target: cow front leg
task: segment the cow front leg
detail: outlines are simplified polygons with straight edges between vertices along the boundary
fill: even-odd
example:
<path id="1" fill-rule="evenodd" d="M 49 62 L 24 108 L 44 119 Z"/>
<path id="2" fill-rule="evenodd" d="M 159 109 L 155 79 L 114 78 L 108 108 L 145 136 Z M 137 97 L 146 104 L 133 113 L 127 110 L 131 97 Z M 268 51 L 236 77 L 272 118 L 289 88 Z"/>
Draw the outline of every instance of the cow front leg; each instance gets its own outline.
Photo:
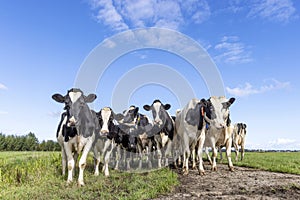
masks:
<path id="1" fill-rule="evenodd" d="M 84 186 L 85 185 L 84 182 L 84 178 L 83 174 L 86 166 L 86 160 L 89 152 L 91 148 L 93 142 L 91 141 L 93 141 L 90 137 L 90 139 L 84 147 L 83 150 L 81 157 L 79 161 L 79 171 L 78 184 L 79 188 L 80 186 Z"/>
<path id="2" fill-rule="evenodd" d="M 64 149 L 62 146 L 61 150 L 62 158 L 62 175 L 65 176 L 66 169 L 67 163 L 67 157 Z"/>
<path id="3" fill-rule="evenodd" d="M 104 174 L 105 176 L 109 176 L 109 168 L 108 163 L 109 165 L 110 156 L 114 148 L 114 142 L 112 141 L 110 142 L 109 142 L 111 146 L 111 149 L 109 150 L 105 153 L 104 164 L 105 168 L 104 169 Z"/>
<path id="4" fill-rule="evenodd" d="M 100 154 L 95 146 L 94 151 L 94 171 L 95 169 L 94 175 L 97 176 L 99 175 L 99 170 L 100 158 Z"/>
<path id="5" fill-rule="evenodd" d="M 212 171 L 217 171 L 216 161 L 217 155 L 217 149 L 214 145 L 214 147 L 212 147 L 212 159 L 213 157 L 212 166 Z"/>
<path id="6" fill-rule="evenodd" d="M 232 142 L 229 138 L 229 140 L 227 140 L 226 145 L 226 154 L 228 162 L 229 169 L 230 171 L 234 171 L 233 162 L 232 164 L 231 155 L 231 150 Z"/>

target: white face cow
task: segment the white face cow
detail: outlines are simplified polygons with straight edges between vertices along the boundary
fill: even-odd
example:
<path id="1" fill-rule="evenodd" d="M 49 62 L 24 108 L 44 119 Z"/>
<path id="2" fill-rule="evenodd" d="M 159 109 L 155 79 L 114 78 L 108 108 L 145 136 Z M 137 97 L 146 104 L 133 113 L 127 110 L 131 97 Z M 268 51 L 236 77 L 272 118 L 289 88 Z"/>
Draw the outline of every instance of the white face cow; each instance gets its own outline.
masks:
<path id="1" fill-rule="evenodd" d="M 51 97 L 57 102 L 65 104 L 65 108 L 69 116 L 66 118 L 70 121 L 66 122 L 69 125 L 75 125 L 77 137 L 75 137 L 76 135 L 72 134 L 70 135 L 67 131 L 64 135 L 64 140 L 62 148 L 63 158 L 67 158 L 68 170 L 68 178 L 67 183 L 72 182 L 73 178 L 73 170 L 75 166 L 75 162 L 72 150 L 73 150 L 72 146 L 76 147 L 78 154 L 82 151 L 82 155 L 79 162 L 79 169 L 78 183 L 80 186 L 84 185 L 83 177 L 83 173 L 86 165 L 86 159 L 89 152 L 93 143 L 95 137 L 95 133 L 97 125 L 93 115 L 87 104 L 88 103 L 93 102 L 96 98 L 96 94 L 91 94 L 86 97 L 80 89 L 73 88 L 68 91 L 67 95 L 55 94 Z M 71 133 L 76 133 L 72 131 Z M 76 153 L 74 151 L 74 156 Z"/>
<path id="2" fill-rule="evenodd" d="M 230 98 L 228 101 L 224 96 L 220 97 L 218 97 L 212 96 L 207 102 L 206 112 L 206 116 L 205 118 L 210 124 L 210 125 L 218 129 L 222 129 L 225 128 L 229 119 L 229 107 L 234 103 L 235 99 L 236 98 Z"/>

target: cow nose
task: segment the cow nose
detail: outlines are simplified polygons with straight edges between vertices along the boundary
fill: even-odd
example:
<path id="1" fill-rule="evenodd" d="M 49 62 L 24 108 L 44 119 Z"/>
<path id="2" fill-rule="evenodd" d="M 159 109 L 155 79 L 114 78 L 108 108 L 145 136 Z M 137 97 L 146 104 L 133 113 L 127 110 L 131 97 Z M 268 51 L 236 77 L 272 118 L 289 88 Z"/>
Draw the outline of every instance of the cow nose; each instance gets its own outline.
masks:
<path id="1" fill-rule="evenodd" d="M 103 135 L 109 134 L 107 133 L 110 131 L 107 130 L 102 130 L 99 132 Z"/>
<path id="2" fill-rule="evenodd" d="M 76 121 L 73 115 L 69 120 L 69 125 L 72 126 L 73 124 L 73 127 L 76 123 Z"/>

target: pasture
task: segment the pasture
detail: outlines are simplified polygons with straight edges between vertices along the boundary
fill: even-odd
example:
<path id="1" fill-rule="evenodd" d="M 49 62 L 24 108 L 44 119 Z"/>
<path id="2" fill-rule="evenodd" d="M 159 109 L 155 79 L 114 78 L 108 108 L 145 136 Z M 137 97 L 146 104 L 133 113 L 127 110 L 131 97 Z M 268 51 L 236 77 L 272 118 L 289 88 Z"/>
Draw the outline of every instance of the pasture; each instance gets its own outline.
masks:
<path id="1" fill-rule="evenodd" d="M 182 187 L 187 191 L 193 189 L 197 190 L 198 197 L 206 197 L 201 195 L 207 194 L 210 188 L 217 188 L 222 185 L 232 189 L 245 188 L 238 192 L 249 196 L 251 191 L 251 177 L 254 179 L 253 184 L 256 186 L 274 179 L 274 182 L 283 182 L 284 178 L 290 181 L 290 185 L 282 186 L 289 192 L 291 188 L 294 195 L 300 192 L 300 185 L 293 183 L 294 176 L 289 178 L 291 173 L 300 175 L 300 152 L 246 152 L 244 161 L 234 162 L 234 166 L 242 166 L 243 168 L 237 167 L 236 172 L 230 172 L 225 165 L 218 165 L 220 169 L 216 172 L 210 172 L 210 166 L 205 162 L 206 176 L 199 176 L 197 170 L 192 170 L 188 176 L 178 175 L 176 172 L 166 168 L 152 172 L 138 173 L 119 172 L 112 170 L 110 177 L 104 177 L 102 173 L 98 178 L 93 175 L 93 157 L 89 154 L 88 161 L 88 165 L 86 169 L 86 186 L 78 188 L 75 180 L 72 185 L 66 186 L 66 177 L 61 177 L 61 159 L 60 152 L 0 152 L 0 199 L 146 199 L 159 197 L 163 198 L 169 192 L 177 194 L 179 199 L 182 198 L 182 190 L 178 193 L 178 188 Z M 273 174 L 270 179 L 265 179 L 264 175 L 271 172 L 262 171 L 257 169 L 261 169 L 276 172 L 282 172 L 279 179 L 274 178 Z M 249 188 L 229 186 L 235 182 L 247 182 Z M 223 180 L 223 184 L 217 185 L 220 178 Z M 231 177 L 226 183 L 224 177 Z M 277 188 L 271 187 L 271 192 Z M 78 169 L 76 169 L 76 177 L 78 174 Z M 254 191 L 260 191 L 257 189 L 252 189 Z M 225 158 L 222 163 L 226 163 Z M 196 194 L 194 190 L 191 194 Z"/>
<path id="2" fill-rule="evenodd" d="M 60 152 L 0 152 L 0 199 L 88 199 L 147 199 L 156 197 L 159 194 L 170 192 L 174 186 L 178 184 L 177 174 L 167 169 L 150 172 L 140 173 L 133 173 L 119 172 L 111 170 L 111 177 L 104 177 L 102 173 L 98 177 L 94 177 L 93 160 L 92 154 L 88 158 L 88 165 L 86 169 L 86 186 L 78 189 L 76 179 L 72 185 L 66 186 L 66 177 L 62 177 L 61 172 L 61 159 Z M 76 169 L 76 178 L 78 175 L 78 169 Z"/>

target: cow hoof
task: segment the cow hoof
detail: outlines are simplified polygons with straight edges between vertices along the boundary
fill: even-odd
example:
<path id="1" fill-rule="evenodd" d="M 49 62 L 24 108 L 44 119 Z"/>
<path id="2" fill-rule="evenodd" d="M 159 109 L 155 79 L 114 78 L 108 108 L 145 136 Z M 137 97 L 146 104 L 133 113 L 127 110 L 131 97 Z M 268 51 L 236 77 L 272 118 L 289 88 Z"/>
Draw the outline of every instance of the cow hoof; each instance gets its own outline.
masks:
<path id="1" fill-rule="evenodd" d="M 229 170 L 232 172 L 234 172 L 234 167 L 230 167 Z"/>
<path id="2" fill-rule="evenodd" d="M 195 170 L 196 169 L 196 165 L 191 167 L 193 168 L 191 169 Z"/>
<path id="3" fill-rule="evenodd" d="M 217 167 L 213 167 L 212 170 L 213 171 L 217 171 Z"/>
<path id="4" fill-rule="evenodd" d="M 199 174 L 200 176 L 204 176 L 205 175 L 205 171 L 203 170 L 199 170 Z"/>
<path id="5" fill-rule="evenodd" d="M 183 172 L 183 176 L 184 174 L 185 176 L 189 174 L 189 171 L 188 170 L 184 170 Z"/>
<path id="6" fill-rule="evenodd" d="M 78 187 L 82 187 L 85 186 L 84 182 L 78 182 Z"/>

